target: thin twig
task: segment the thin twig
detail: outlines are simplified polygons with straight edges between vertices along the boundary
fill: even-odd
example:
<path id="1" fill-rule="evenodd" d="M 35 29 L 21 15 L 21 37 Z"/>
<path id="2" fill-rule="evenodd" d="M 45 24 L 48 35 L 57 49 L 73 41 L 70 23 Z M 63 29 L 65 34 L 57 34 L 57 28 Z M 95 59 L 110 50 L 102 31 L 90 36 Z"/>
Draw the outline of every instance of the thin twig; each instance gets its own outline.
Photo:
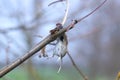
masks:
<path id="1" fill-rule="evenodd" d="M 69 8 L 69 2 L 70 1 L 66 0 L 66 7 L 65 14 L 63 20 L 61 24 L 62 24 L 62 27 L 64 25 L 67 19 Z"/>
<path id="2" fill-rule="evenodd" d="M 10 61 L 9 62 L 9 57 L 10 45 L 11 41 L 8 41 L 8 46 L 6 48 L 6 65 L 8 65 Z"/>
<path id="3" fill-rule="evenodd" d="M 52 6 L 51 5 L 59 2 L 66 1 L 66 7 L 65 14 L 61 23 L 63 25 L 64 25 L 67 19 L 69 7 L 69 1 L 67 0 L 58 0 L 56 1 L 55 1 L 49 4 L 48 6 Z"/>
<path id="4" fill-rule="evenodd" d="M 55 1 L 49 4 L 48 6 L 51 6 L 53 4 L 64 1 L 66 0 L 58 0 L 56 1 Z"/>
<path id="5" fill-rule="evenodd" d="M 100 8 L 107 0 L 104 0 L 102 3 L 91 12 L 86 15 L 80 19 L 78 19 L 78 22 L 82 21 L 84 19 L 92 14 Z"/>
<path id="6" fill-rule="evenodd" d="M 75 68 L 83 78 L 84 80 L 88 80 L 87 76 L 84 74 L 83 73 L 78 67 L 75 62 L 72 58 L 70 54 L 69 55 L 69 51 L 68 54 L 67 52 L 68 56 L 70 59 L 72 63 Z"/>
<path id="7" fill-rule="evenodd" d="M 77 20 L 76 21 L 76 22 L 80 22 L 92 14 L 100 8 L 107 0 L 104 0 L 101 4 L 92 11 L 86 15 L 81 18 Z M 68 27 L 67 31 L 72 28 L 75 26 L 71 26 L 73 27 Z"/>

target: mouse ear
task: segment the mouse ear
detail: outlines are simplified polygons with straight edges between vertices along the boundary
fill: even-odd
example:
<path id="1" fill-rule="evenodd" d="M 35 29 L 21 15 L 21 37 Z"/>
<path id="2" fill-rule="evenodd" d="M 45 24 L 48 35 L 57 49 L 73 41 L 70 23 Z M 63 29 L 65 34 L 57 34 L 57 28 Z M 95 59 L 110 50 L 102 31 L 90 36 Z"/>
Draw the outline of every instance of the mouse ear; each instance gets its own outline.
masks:
<path id="1" fill-rule="evenodd" d="M 57 28 L 62 29 L 63 27 L 61 23 L 57 23 L 56 26 Z"/>

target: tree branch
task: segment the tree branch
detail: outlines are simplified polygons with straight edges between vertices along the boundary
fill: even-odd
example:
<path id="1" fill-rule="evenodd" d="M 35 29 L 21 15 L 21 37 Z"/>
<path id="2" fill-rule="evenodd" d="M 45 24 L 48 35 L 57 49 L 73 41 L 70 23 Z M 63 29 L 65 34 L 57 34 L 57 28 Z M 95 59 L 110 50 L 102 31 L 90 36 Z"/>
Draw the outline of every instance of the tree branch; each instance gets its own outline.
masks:
<path id="1" fill-rule="evenodd" d="M 1 70 L 0 71 L 0 77 L 4 76 L 6 74 L 18 66 L 26 60 L 39 51 L 46 45 L 53 41 L 54 40 L 59 36 L 66 31 L 66 28 L 63 29 L 57 33 L 52 35 L 49 35 L 44 39 L 36 46 L 27 53 L 20 58 L 16 60 L 16 61 L 9 65 L 5 67 Z"/>
<path id="2" fill-rule="evenodd" d="M 59 36 L 69 30 L 68 29 L 68 28 L 71 29 L 75 26 L 74 25 L 81 21 L 80 19 L 80 21 L 78 20 L 73 20 L 75 21 L 71 22 L 71 24 L 67 26 L 67 27 L 62 29 L 56 33 L 51 35 L 49 35 L 44 39 L 37 45 L 27 53 L 20 58 L 15 61 L 9 65 L 0 70 L 0 79 L 2 77 L 9 72 L 21 64 L 28 59 L 33 55 L 39 51 L 45 46 L 51 42 L 55 40 L 56 40 L 57 36 L 58 38 Z M 83 19 L 81 17 L 82 20 L 86 18 L 86 17 L 90 16 L 89 15 L 85 17 L 83 17 Z M 99 8 L 102 6 L 99 7 L 99 5 L 97 9 Z M 96 9 L 95 12 L 93 9 L 92 13 L 94 11 L 95 13 Z M 106 1 L 108 0 L 104 0 Z"/>

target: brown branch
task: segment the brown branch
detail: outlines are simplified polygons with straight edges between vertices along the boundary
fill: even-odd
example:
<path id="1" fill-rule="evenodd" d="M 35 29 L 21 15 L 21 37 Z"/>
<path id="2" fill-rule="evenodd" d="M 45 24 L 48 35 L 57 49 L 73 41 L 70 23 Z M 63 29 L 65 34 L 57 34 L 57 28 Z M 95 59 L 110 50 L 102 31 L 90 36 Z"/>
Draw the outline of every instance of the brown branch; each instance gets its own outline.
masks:
<path id="1" fill-rule="evenodd" d="M 56 33 L 51 35 L 49 35 L 44 39 L 37 45 L 27 53 L 20 58 L 15 61 L 9 65 L 0 70 L 0 79 L 2 77 L 9 72 L 21 64 L 28 59 L 33 55 L 39 51 L 48 44 L 53 41 L 57 39 L 56 38 L 60 36 L 61 34 L 65 33 L 68 29 L 69 28 L 73 28 L 75 24 L 78 24 L 76 23 L 80 21 L 76 20 L 74 20 L 70 25 L 65 28 L 62 29 Z M 82 20 L 89 16 L 89 15 L 84 18 Z M 106 1 L 108 0 L 104 0 Z"/>
<path id="2" fill-rule="evenodd" d="M 82 72 L 75 63 L 75 61 L 74 61 L 69 53 L 67 53 L 72 63 L 75 68 L 83 78 L 84 80 L 88 80 L 87 76 L 84 74 Z"/>

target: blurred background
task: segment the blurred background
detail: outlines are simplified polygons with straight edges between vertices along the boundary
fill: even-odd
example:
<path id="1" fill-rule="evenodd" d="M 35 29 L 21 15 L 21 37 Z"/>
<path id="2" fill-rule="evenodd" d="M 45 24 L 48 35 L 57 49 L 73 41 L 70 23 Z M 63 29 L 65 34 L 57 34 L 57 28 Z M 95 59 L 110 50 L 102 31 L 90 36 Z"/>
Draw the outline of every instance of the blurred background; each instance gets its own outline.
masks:
<path id="1" fill-rule="evenodd" d="M 68 50 L 71 55 L 76 63 L 82 71 L 83 73 L 87 75 L 90 80 L 115 80 L 115 78 L 117 74 L 120 70 L 120 14 L 120 9 L 119 11 L 120 4 L 120 0 L 108 0 L 102 7 L 90 16 L 85 19 L 81 22 L 76 25 L 75 28 L 66 33 L 68 37 L 69 44 L 68 45 Z M 55 24 L 62 21 L 65 11 L 66 6 L 65 2 L 57 3 L 52 5 L 48 7 L 50 3 L 56 1 L 54 0 L 0 0 L 0 69 L 16 60 L 22 56 L 36 45 L 49 34 L 49 31 L 54 28 L 55 28 Z M 40 52 L 38 52 L 18 67 L 13 70 L 4 77 L 0 79 L 1 80 L 47 80 L 45 79 L 53 80 L 82 80 L 81 76 L 78 73 L 72 65 L 72 64 L 67 54 L 63 59 L 62 69 L 58 75 L 57 71 L 59 67 L 59 61 L 57 61 L 57 57 L 51 58 L 50 59 L 44 58 L 39 58 L 39 56 Z M 70 4 L 69 12 L 67 21 L 66 22 L 65 26 L 69 24 L 72 20 L 81 18 L 94 9 L 104 0 L 69 0 Z M 53 51 L 53 46 L 48 45 L 46 49 L 46 53 L 50 55 L 52 55 Z"/>

